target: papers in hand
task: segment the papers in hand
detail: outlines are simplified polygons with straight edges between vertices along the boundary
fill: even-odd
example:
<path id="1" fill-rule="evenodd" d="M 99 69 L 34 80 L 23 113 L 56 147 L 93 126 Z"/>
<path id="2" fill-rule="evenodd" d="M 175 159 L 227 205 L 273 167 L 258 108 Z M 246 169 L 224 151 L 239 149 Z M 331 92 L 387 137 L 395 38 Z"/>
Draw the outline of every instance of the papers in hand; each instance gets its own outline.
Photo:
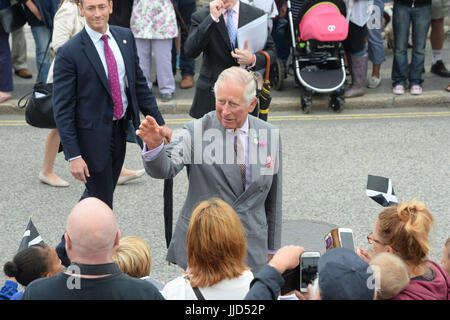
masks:
<path id="1" fill-rule="evenodd" d="M 263 14 L 262 16 L 241 27 L 237 31 L 237 40 L 238 48 L 243 50 L 245 45 L 245 41 L 248 40 L 249 48 L 252 53 L 259 51 L 264 49 L 267 39 L 268 35 L 268 19 L 267 14 Z"/>
<path id="2" fill-rule="evenodd" d="M 369 175 L 367 183 L 366 194 L 372 199 L 384 207 L 387 207 L 393 205 L 397 205 L 398 203 L 397 197 L 395 195 L 393 188 L 391 179 L 382 177 Z"/>

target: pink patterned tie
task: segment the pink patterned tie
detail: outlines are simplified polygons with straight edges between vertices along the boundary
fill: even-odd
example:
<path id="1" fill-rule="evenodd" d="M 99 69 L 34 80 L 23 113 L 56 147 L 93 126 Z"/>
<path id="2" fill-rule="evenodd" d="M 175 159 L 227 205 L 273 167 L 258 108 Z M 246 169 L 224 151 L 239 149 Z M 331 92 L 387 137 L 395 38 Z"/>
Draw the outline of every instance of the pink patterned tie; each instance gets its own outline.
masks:
<path id="1" fill-rule="evenodd" d="M 105 33 L 101 38 L 104 42 L 104 51 L 108 72 L 108 79 L 111 93 L 113 98 L 113 102 L 114 106 L 113 113 L 114 118 L 119 119 L 122 117 L 123 111 L 123 104 L 120 85 L 118 73 L 117 64 L 115 58 L 111 49 L 108 43 L 108 37 Z"/>

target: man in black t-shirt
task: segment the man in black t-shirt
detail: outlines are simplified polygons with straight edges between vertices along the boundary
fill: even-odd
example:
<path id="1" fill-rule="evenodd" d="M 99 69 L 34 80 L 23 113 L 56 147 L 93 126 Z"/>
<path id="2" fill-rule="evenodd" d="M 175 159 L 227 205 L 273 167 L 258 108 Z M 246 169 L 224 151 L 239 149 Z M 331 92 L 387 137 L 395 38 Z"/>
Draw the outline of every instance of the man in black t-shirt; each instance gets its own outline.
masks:
<path id="1" fill-rule="evenodd" d="M 112 260 L 115 246 L 119 244 L 120 232 L 114 214 L 107 204 L 96 198 L 85 198 L 74 207 L 67 220 L 65 237 L 67 254 L 72 263 L 66 271 L 49 278 L 42 278 L 34 281 L 27 286 L 23 295 L 22 300 L 164 300 L 161 294 L 150 282 L 131 277 L 121 272 L 119 268 Z"/>

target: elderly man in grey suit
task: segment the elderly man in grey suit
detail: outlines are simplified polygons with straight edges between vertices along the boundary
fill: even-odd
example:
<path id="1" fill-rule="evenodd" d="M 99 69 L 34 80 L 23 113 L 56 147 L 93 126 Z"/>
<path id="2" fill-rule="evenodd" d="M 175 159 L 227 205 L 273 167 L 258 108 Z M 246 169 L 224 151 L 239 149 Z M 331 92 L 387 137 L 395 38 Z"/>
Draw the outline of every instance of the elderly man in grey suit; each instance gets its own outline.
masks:
<path id="1" fill-rule="evenodd" d="M 188 171 L 189 181 L 188 193 L 177 223 L 168 251 L 167 260 L 187 269 L 187 257 L 186 236 L 192 211 L 199 202 L 216 196 L 230 204 L 239 216 L 247 235 L 247 264 L 255 274 L 264 266 L 281 244 L 282 199 L 282 183 L 281 140 L 278 128 L 248 114 L 254 109 L 257 102 L 255 95 L 256 83 L 254 74 L 238 67 L 231 67 L 220 74 L 214 88 L 216 100 L 216 110 L 208 113 L 201 118 L 189 122 L 184 127 L 168 145 L 164 145 L 162 131 L 152 116 L 147 116 L 135 133 L 145 142 L 143 153 L 144 166 L 148 174 L 154 178 L 163 179 L 172 178 L 186 166 Z"/>

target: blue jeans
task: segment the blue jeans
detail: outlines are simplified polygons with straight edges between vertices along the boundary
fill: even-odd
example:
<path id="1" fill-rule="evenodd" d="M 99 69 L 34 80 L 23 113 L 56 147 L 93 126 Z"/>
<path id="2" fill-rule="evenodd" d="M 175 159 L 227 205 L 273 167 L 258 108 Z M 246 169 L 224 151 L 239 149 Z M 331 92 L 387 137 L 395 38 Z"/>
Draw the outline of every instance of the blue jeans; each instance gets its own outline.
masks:
<path id="1" fill-rule="evenodd" d="M 31 26 L 32 35 L 35 41 L 36 53 L 36 62 L 38 73 L 42 63 L 42 68 L 36 82 L 42 82 L 46 83 L 49 70 L 50 66 L 50 54 L 49 56 L 50 48 L 48 51 L 46 56 L 44 57 L 45 52 L 49 41 L 51 36 L 52 30 L 47 28 L 46 26 Z"/>
<path id="2" fill-rule="evenodd" d="M 423 83 L 422 72 L 424 65 L 426 41 L 431 19 L 431 5 L 416 7 L 410 7 L 394 2 L 393 18 L 394 44 L 394 57 L 391 77 L 393 82 L 393 86 L 400 85 L 406 86 L 406 80 L 409 79 L 409 86 L 420 85 Z M 412 39 L 413 43 L 411 64 L 408 72 L 408 41 L 410 26 L 412 21 Z"/>
<path id="3" fill-rule="evenodd" d="M 384 0 L 374 0 L 374 5 L 378 9 L 373 11 L 371 18 L 367 24 L 368 50 L 368 56 L 370 61 L 374 64 L 380 64 L 385 61 L 384 48 L 384 41 L 382 35 L 383 18 L 384 4 Z"/>

